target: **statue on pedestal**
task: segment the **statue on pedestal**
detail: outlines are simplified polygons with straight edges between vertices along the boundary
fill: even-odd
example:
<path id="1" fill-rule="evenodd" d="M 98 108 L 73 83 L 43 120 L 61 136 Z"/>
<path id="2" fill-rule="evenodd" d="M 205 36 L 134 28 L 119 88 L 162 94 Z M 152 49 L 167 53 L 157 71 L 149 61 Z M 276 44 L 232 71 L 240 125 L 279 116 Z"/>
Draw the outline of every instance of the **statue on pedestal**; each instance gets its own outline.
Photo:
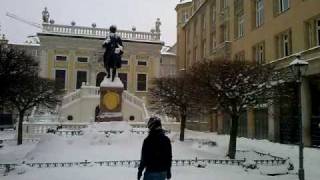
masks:
<path id="1" fill-rule="evenodd" d="M 42 15 L 43 23 L 49 23 L 49 19 L 50 15 L 47 9 L 47 7 L 44 7 L 46 8 L 42 11 Z"/>
<path id="2" fill-rule="evenodd" d="M 158 19 L 157 17 L 157 20 L 155 24 L 155 30 L 158 34 L 159 33 L 161 32 L 160 27 L 162 24 L 159 17 Z"/>
<path id="3" fill-rule="evenodd" d="M 114 81 L 116 74 L 116 70 L 119 68 L 121 68 L 121 60 L 123 53 L 123 46 L 121 38 L 116 34 L 117 29 L 116 26 L 112 25 L 109 30 L 110 30 L 109 36 L 107 36 L 105 42 L 104 40 L 103 47 L 105 48 L 104 59 L 104 66 L 106 70 L 107 74 L 107 78 L 110 78 L 111 74 L 111 68 L 112 70 L 112 82 Z"/>

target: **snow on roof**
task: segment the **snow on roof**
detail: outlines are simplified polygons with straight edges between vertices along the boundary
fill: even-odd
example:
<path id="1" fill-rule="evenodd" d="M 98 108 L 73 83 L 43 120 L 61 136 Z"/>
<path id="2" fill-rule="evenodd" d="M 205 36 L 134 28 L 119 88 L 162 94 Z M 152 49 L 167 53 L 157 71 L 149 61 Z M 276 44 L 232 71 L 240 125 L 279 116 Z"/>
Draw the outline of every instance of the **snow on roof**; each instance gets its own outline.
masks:
<path id="1" fill-rule="evenodd" d="M 178 5 L 187 3 L 192 2 L 192 0 L 179 0 Z"/>
<path id="2" fill-rule="evenodd" d="M 290 66 L 295 65 L 308 65 L 309 63 L 303 60 L 297 59 L 296 59 L 289 64 Z"/>
<path id="3" fill-rule="evenodd" d="M 27 46 L 40 46 L 40 44 L 30 43 L 11 43 L 9 44 L 14 45 Z"/>

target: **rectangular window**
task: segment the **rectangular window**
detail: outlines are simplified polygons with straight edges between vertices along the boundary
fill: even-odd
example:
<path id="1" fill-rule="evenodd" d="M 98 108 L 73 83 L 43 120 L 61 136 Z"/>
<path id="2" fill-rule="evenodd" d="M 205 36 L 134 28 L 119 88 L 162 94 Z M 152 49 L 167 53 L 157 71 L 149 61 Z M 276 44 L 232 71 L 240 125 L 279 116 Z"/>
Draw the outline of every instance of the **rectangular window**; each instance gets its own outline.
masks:
<path id="1" fill-rule="evenodd" d="M 319 18 L 316 22 L 316 27 L 317 41 L 317 45 L 320 46 L 320 20 Z"/>
<path id="2" fill-rule="evenodd" d="M 138 60 L 137 65 L 140 66 L 147 66 L 147 61 L 143 60 Z"/>
<path id="3" fill-rule="evenodd" d="M 138 74 L 137 77 L 137 91 L 147 91 L 147 75 L 145 74 Z"/>
<path id="4" fill-rule="evenodd" d="M 78 62 L 83 63 L 88 63 L 88 57 L 78 57 L 77 60 Z"/>
<path id="5" fill-rule="evenodd" d="M 56 87 L 59 89 L 66 89 L 66 70 L 55 70 L 55 79 Z"/>
<path id="6" fill-rule="evenodd" d="M 83 81 L 85 83 L 87 83 L 87 71 L 77 71 L 77 78 L 76 85 L 76 89 L 80 89 L 82 85 Z"/>
<path id="7" fill-rule="evenodd" d="M 221 10 L 224 10 L 227 6 L 227 0 L 220 0 L 220 6 Z"/>
<path id="8" fill-rule="evenodd" d="M 67 61 L 67 56 L 62 56 L 58 55 L 60 56 L 56 56 L 56 61 Z"/>
<path id="9" fill-rule="evenodd" d="M 279 13 L 283 12 L 289 9 L 290 5 L 290 0 L 278 0 L 279 4 L 278 8 L 279 6 Z"/>
<path id="10" fill-rule="evenodd" d="M 256 0 L 256 27 L 260 27 L 264 22 L 264 4 L 263 0 Z"/>
<path id="11" fill-rule="evenodd" d="M 238 38 L 239 38 L 244 36 L 244 16 L 242 15 L 238 17 Z"/>
<path id="12" fill-rule="evenodd" d="M 265 47 L 264 42 L 260 43 L 259 43 L 253 47 L 253 52 L 254 57 L 253 57 L 256 63 L 259 64 L 264 64 L 265 62 Z"/>
<path id="13" fill-rule="evenodd" d="M 241 51 L 236 54 L 235 55 L 235 60 L 238 61 L 245 61 L 245 51 Z"/>
<path id="14" fill-rule="evenodd" d="M 124 90 L 127 90 L 127 81 L 128 77 L 127 79 L 127 73 L 118 73 L 118 75 L 120 79 L 124 85 Z"/>
<path id="15" fill-rule="evenodd" d="M 121 64 L 124 65 L 128 65 L 129 62 L 127 61 L 129 60 L 123 59 L 122 58 Z"/>
<path id="16" fill-rule="evenodd" d="M 277 57 L 280 58 L 285 57 L 291 55 L 292 51 L 292 46 L 291 37 L 292 35 L 291 30 L 286 30 L 288 31 L 283 32 L 276 36 L 276 46 Z"/>

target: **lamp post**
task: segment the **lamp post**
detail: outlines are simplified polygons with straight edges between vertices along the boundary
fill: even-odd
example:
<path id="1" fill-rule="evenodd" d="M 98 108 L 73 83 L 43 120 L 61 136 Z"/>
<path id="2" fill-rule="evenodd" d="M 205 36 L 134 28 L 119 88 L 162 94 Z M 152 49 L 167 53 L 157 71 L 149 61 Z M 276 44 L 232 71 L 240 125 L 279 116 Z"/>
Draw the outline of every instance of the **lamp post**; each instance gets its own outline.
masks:
<path id="1" fill-rule="evenodd" d="M 298 174 L 299 176 L 299 180 L 304 180 L 304 174 L 303 159 L 304 161 L 303 154 L 303 150 L 304 146 L 303 139 L 303 123 L 301 109 L 301 92 L 302 76 L 306 71 L 308 67 L 308 62 L 301 60 L 301 56 L 299 55 L 297 55 L 295 59 L 290 63 L 290 67 L 292 71 L 295 76 L 297 85 L 298 85 L 298 109 L 299 129 L 299 169 Z"/>

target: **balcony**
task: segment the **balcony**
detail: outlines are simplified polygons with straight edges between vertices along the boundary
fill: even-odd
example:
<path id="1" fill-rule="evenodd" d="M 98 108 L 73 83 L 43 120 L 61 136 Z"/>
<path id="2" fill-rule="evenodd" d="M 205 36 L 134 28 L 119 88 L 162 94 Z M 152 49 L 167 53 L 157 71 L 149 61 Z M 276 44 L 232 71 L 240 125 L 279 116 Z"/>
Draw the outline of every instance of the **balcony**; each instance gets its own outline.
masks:
<path id="1" fill-rule="evenodd" d="M 219 44 L 218 45 L 218 46 L 211 51 L 211 55 L 215 58 L 230 58 L 231 54 L 231 42 L 229 41 L 225 41 Z"/>
<path id="2" fill-rule="evenodd" d="M 57 34 L 61 35 L 80 36 L 92 37 L 97 38 L 105 38 L 109 33 L 109 29 L 103 28 L 88 27 L 80 26 L 59 25 L 57 24 L 43 24 L 43 33 Z M 122 30 L 118 30 L 117 34 L 123 39 L 126 40 L 132 40 L 151 41 L 155 41 L 159 42 L 160 40 L 160 32 L 142 32 L 134 31 Z"/>

